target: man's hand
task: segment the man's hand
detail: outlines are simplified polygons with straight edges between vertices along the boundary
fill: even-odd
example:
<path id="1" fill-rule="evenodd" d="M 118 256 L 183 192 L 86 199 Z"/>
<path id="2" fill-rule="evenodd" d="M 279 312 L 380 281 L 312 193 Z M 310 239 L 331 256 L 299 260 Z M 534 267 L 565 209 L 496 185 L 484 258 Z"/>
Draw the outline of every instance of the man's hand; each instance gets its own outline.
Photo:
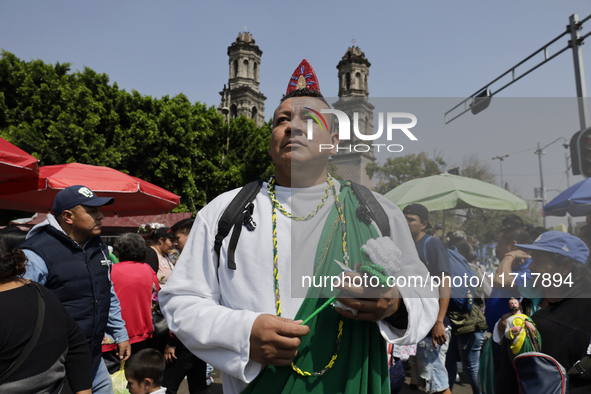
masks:
<path id="1" fill-rule="evenodd" d="M 356 276 L 364 277 L 357 272 L 349 272 L 344 275 L 351 277 L 351 283 L 349 280 L 343 281 L 339 288 L 345 297 L 337 298 L 341 303 L 358 311 L 355 316 L 351 311 L 346 311 L 339 308 L 334 309 L 343 316 L 356 320 L 361 320 L 377 322 L 392 315 L 397 311 L 401 304 L 401 299 L 397 287 L 371 288 L 373 287 L 354 286 L 353 278 Z M 360 269 L 360 264 L 355 264 L 356 271 Z"/>
<path id="2" fill-rule="evenodd" d="M 175 353 L 176 347 L 171 346 L 167 344 L 164 351 L 164 357 L 167 364 L 172 364 L 177 358 Z"/>
<path id="3" fill-rule="evenodd" d="M 511 275 L 512 271 L 512 266 L 514 262 L 520 264 L 526 259 L 532 258 L 531 256 L 522 250 L 516 249 L 506 254 L 500 262 L 495 273 L 493 281 L 493 287 L 500 289 L 515 287 L 514 283 L 516 277 Z"/>
<path id="4" fill-rule="evenodd" d="M 128 360 L 131 355 L 131 346 L 128 340 L 117 344 L 117 348 L 118 348 L 116 353 L 119 357 L 121 361 L 125 361 Z"/>
<path id="5" fill-rule="evenodd" d="M 447 340 L 447 338 L 445 326 L 443 322 L 441 321 L 436 321 L 436 322 L 432 329 L 432 341 L 433 345 L 437 350 L 437 345 L 443 345 Z"/>
<path id="6" fill-rule="evenodd" d="M 264 365 L 289 366 L 294 358 L 297 354 L 297 349 L 301 342 L 301 337 L 308 334 L 310 330 L 308 326 L 301 325 L 301 321 L 296 321 L 268 314 L 264 314 L 257 317 L 251 329 L 250 342 L 250 351 L 249 358 Z"/>
<path id="7" fill-rule="evenodd" d="M 510 252 L 505 255 L 505 257 L 511 256 L 513 258 L 520 264 L 523 260 L 531 258 L 531 255 L 520 249 L 518 249 Z"/>
<path id="8" fill-rule="evenodd" d="M 510 329 L 511 333 L 513 333 L 513 335 L 515 335 L 521 331 L 522 329 L 522 328 L 518 326 L 515 326 Z"/>

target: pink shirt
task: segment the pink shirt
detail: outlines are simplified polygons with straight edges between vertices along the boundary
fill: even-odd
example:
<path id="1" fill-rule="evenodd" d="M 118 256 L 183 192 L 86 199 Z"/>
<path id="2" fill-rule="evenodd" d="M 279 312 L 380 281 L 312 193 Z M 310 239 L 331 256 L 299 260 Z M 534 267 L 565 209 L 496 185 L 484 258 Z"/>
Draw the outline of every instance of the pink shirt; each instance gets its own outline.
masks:
<path id="1" fill-rule="evenodd" d="M 125 322 L 126 329 L 129 337 L 129 342 L 133 344 L 144 340 L 151 337 L 153 332 L 152 313 L 152 291 L 154 284 L 159 292 L 160 288 L 158 280 L 151 267 L 147 264 L 142 262 L 123 261 L 114 265 L 112 269 L 111 276 L 115 292 L 120 302 L 122 317 Z M 117 347 L 114 343 L 109 345 L 103 345 L 103 351 L 113 350 Z"/>

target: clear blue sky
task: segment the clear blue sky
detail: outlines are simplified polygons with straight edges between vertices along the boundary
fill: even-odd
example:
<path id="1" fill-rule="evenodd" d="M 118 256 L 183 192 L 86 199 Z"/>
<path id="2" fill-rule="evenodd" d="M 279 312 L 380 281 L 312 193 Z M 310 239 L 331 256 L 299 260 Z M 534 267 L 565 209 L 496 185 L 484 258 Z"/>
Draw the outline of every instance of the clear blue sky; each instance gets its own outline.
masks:
<path id="1" fill-rule="evenodd" d="M 220 99 L 219 92 L 228 79 L 227 48 L 244 28 L 252 34 L 263 53 L 260 70 L 261 90 L 267 97 L 265 114 L 268 119 L 285 89 L 290 75 L 302 58 L 307 58 L 316 70 L 324 95 L 337 95 L 337 74 L 336 65 L 354 39 L 371 63 L 369 85 L 371 97 L 466 97 L 563 31 L 571 14 L 578 13 L 581 19 L 591 13 L 591 1 L 440 1 L 326 2 L 160 1 L 10 1 L 0 2 L 0 47 L 25 60 L 40 59 L 46 62 L 71 62 L 73 70 L 87 66 L 110 77 L 121 88 L 156 97 L 184 93 L 191 100 L 218 106 Z M 575 86 L 571 52 L 568 51 L 501 93 L 502 97 L 575 97 Z M 506 159 L 503 169 L 505 180 L 525 198 L 533 199 L 533 187 L 539 186 L 536 156 L 527 152 L 522 161 Z M 507 142 L 505 151 L 502 144 L 481 158 L 489 161 L 491 157 L 534 147 L 538 141 L 545 144 L 560 136 L 568 138 L 577 130 L 577 120 L 563 129 L 540 135 L 534 130 L 522 130 L 532 135 L 519 145 L 511 142 L 512 132 L 499 131 L 498 140 Z M 558 144 L 548 149 L 543 166 L 548 173 L 546 184 L 547 189 L 565 188 L 564 149 Z M 481 154 L 484 139 L 475 134 L 471 141 L 462 141 L 462 152 L 443 152 L 450 162 L 458 161 L 459 154 Z M 588 82 L 591 77 L 591 45 L 583 46 Z M 432 151 L 433 147 L 425 140 L 424 150 Z M 445 133 L 447 127 L 441 122 L 439 133 Z M 566 39 L 562 39 L 555 49 L 566 45 Z M 498 173 L 498 160 L 490 167 Z M 590 20 L 582 33 L 591 30 Z M 557 192 L 548 192 L 551 199 Z M 583 178 L 571 178 L 571 183 Z"/>

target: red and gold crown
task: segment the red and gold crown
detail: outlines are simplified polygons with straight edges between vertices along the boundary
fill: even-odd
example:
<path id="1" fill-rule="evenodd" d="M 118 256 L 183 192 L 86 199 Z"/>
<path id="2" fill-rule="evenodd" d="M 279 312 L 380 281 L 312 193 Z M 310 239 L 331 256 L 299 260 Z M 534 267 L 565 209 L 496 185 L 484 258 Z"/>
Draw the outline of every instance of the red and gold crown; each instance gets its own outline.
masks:
<path id="1" fill-rule="evenodd" d="M 286 96 L 296 90 L 305 89 L 311 91 L 317 90 L 320 94 L 320 89 L 317 77 L 314 70 L 307 60 L 305 58 L 298 66 L 295 70 L 291 77 L 287 87 Z"/>

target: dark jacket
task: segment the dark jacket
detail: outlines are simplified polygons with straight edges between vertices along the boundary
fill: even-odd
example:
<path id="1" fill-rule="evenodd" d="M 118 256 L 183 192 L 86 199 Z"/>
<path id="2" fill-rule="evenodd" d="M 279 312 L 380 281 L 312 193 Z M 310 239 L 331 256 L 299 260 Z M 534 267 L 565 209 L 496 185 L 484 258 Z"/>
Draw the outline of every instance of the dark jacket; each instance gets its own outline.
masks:
<path id="1" fill-rule="evenodd" d="M 111 296 L 110 269 L 111 262 L 109 258 L 108 250 L 100 237 L 96 237 L 87 242 L 84 249 L 65 234 L 50 226 L 45 226 L 41 231 L 25 241 L 20 247 L 24 249 L 28 249 L 39 255 L 45 261 L 48 271 L 48 276 L 45 286 L 55 293 L 68 312 L 83 330 L 90 347 L 94 371 L 98 366 L 101 355 L 101 343 L 108 323 Z"/>
<path id="2" fill-rule="evenodd" d="M 579 360 L 584 357 L 591 340 L 591 298 L 567 298 L 551 303 L 548 307 L 538 310 L 532 317 L 542 338 L 542 351 L 556 359 L 567 371 Z M 587 371 L 582 376 L 569 376 L 569 393 L 591 392 L 591 372 Z"/>

